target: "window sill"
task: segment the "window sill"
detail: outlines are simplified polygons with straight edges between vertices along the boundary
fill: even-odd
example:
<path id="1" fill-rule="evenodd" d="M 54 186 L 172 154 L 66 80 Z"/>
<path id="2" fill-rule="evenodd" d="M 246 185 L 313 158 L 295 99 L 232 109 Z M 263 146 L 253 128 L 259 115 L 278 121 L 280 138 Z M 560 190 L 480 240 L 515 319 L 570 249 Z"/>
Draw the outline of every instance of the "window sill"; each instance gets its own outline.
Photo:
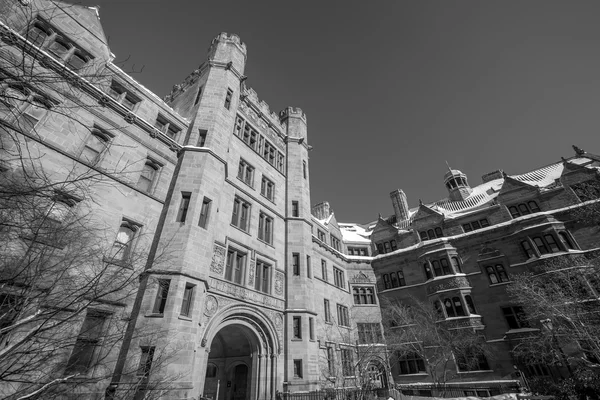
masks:
<path id="1" fill-rule="evenodd" d="M 275 201 L 274 200 L 274 199 L 269 198 L 263 194 L 261 192 L 261 196 L 272 203 L 272 204 L 276 205 Z"/>
<path id="2" fill-rule="evenodd" d="M 192 318 L 188 316 L 183 315 L 179 315 L 178 318 L 178 319 L 188 321 L 192 322 Z"/>
<path id="3" fill-rule="evenodd" d="M 354 306 L 367 307 L 378 307 L 378 304 L 360 304 L 354 303 Z"/>
<path id="4" fill-rule="evenodd" d="M 458 371 L 457 374 L 464 374 L 481 373 L 487 373 L 494 372 L 494 371 L 490 369 L 491 370 L 484 370 L 466 371 Z"/>
<path id="5" fill-rule="evenodd" d="M 146 316 L 144 317 L 149 318 L 162 318 L 164 317 L 164 313 L 149 313 L 144 315 Z"/>
<path id="6" fill-rule="evenodd" d="M 258 241 L 272 248 L 274 248 L 273 244 L 266 241 L 262 239 L 258 238 Z"/>
<path id="7" fill-rule="evenodd" d="M 502 282 L 496 283 L 494 284 L 490 283 L 489 287 L 504 286 L 512 283 L 512 281 L 505 281 L 507 282 Z"/>
<path id="8" fill-rule="evenodd" d="M 110 257 L 103 256 L 103 262 L 109 264 L 121 267 L 126 269 L 130 269 L 133 270 L 133 266 L 127 261 L 123 260 L 117 260 L 109 258 Z"/>
<path id="9" fill-rule="evenodd" d="M 238 176 L 237 179 L 244 184 L 250 188 L 254 190 L 253 183 L 253 182 L 250 184 L 243 180 Z"/>
<path id="10" fill-rule="evenodd" d="M 237 225 L 230 224 L 230 226 L 245 234 L 249 236 L 251 236 L 249 232 L 244 230 L 243 229 L 236 226 Z"/>
<path id="11" fill-rule="evenodd" d="M 425 372 L 418 372 L 420 373 L 406 374 L 400 374 L 397 376 L 402 377 L 408 377 L 423 376 L 427 376 L 429 375 Z"/>
<path id="12" fill-rule="evenodd" d="M 290 339 L 292 342 L 301 342 L 303 341 L 302 338 L 294 338 Z"/>

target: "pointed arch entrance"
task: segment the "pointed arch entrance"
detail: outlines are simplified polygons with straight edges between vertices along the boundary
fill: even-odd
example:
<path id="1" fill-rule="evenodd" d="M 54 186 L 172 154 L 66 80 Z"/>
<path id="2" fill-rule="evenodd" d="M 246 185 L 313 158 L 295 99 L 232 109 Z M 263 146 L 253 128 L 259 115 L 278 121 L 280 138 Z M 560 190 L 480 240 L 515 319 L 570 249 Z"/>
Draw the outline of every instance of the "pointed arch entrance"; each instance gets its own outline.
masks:
<path id="1" fill-rule="evenodd" d="M 277 370 L 279 345 L 276 332 L 271 321 L 256 308 L 239 305 L 232 307 L 216 317 L 208 324 L 205 336 L 202 341 L 206 348 L 207 355 L 203 387 L 203 396 L 218 400 L 269 400 L 274 399 L 277 386 Z"/>

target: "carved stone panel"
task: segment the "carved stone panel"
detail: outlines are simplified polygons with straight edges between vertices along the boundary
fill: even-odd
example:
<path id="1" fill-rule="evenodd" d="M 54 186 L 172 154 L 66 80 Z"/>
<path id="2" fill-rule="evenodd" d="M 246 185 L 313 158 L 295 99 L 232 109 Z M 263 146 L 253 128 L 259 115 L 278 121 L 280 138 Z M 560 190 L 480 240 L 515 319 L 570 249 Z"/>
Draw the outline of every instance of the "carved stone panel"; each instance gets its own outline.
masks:
<path id="1" fill-rule="evenodd" d="M 216 274 L 221 275 L 223 274 L 224 267 L 225 261 L 226 249 L 222 246 L 214 243 L 214 247 L 210 270 Z"/>
<path id="2" fill-rule="evenodd" d="M 283 296 L 283 287 L 284 277 L 283 273 L 282 273 L 278 271 L 275 272 L 274 283 L 274 293 L 279 296 Z"/>
<path id="3" fill-rule="evenodd" d="M 256 261 L 255 260 L 251 260 L 250 262 L 249 269 L 249 273 L 248 282 L 249 286 L 254 286 L 255 272 Z"/>
<path id="4" fill-rule="evenodd" d="M 216 292 L 219 292 L 235 298 L 236 300 L 276 308 L 282 310 L 284 309 L 284 301 L 269 295 L 265 294 L 228 282 L 217 279 L 211 277 L 209 280 L 209 287 Z"/>
<path id="5" fill-rule="evenodd" d="M 429 295 L 433 294 L 437 292 L 451 289 L 464 288 L 470 288 L 471 286 L 469 282 L 466 277 L 462 276 L 452 276 L 440 281 L 434 281 L 429 283 L 427 288 L 427 292 Z"/>
<path id="6" fill-rule="evenodd" d="M 215 296 L 209 295 L 206 297 L 204 314 L 209 317 L 215 314 L 219 306 L 218 300 L 217 300 Z"/>

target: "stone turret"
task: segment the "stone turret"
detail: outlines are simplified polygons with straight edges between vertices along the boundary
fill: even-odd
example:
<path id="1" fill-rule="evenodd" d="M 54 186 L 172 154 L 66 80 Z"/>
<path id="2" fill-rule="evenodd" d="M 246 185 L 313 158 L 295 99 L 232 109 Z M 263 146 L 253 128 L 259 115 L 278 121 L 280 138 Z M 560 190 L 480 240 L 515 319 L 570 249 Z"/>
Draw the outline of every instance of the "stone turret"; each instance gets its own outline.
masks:
<path id="1" fill-rule="evenodd" d="M 406 220 L 409 218 L 409 209 L 406 194 L 400 189 L 396 189 L 390 193 L 395 215 L 398 222 Z"/>
<path id="2" fill-rule="evenodd" d="M 468 183 L 466 174 L 465 174 L 458 170 L 450 169 L 444 176 L 444 182 L 449 192 L 449 196 L 450 200 L 455 201 L 465 200 L 472 193 L 472 189 Z"/>
<path id="3" fill-rule="evenodd" d="M 237 35 L 222 32 L 213 39 L 208 50 L 208 60 L 222 62 L 231 63 L 232 67 L 236 69 L 240 74 L 244 74 L 245 65 L 247 57 L 247 53 L 246 46 Z"/>
<path id="4" fill-rule="evenodd" d="M 331 213 L 331 211 L 330 206 L 328 202 L 324 201 L 313 206 L 312 209 L 312 215 L 319 220 L 324 220 L 328 218 Z"/>

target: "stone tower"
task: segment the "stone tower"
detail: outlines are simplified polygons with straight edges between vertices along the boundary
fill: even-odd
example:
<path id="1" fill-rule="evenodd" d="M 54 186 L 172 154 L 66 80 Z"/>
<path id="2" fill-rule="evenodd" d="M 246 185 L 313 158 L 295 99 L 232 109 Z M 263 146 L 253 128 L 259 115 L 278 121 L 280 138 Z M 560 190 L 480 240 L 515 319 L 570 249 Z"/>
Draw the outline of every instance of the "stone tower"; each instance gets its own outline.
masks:
<path id="1" fill-rule="evenodd" d="M 286 286 L 286 340 L 284 377 L 289 391 L 315 389 L 314 385 L 318 377 L 318 346 L 316 341 L 293 340 L 299 336 L 309 337 L 309 318 L 317 315 L 313 298 L 314 285 L 310 276 L 308 263 L 311 256 L 312 245 L 310 187 L 308 159 L 307 124 L 306 116 L 300 108 L 288 107 L 279 113 L 281 121 L 287 128 L 287 156 L 286 247 L 286 273 L 287 277 Z M 298 377 L 298 368 L 302 369 L 302 383 L 294 383 L 294 376 Z"/>
<path id="2" fill-rule="evenodd" d="M 445 185 L 448 190 L 450 200 L 455 201 L 465 200 L 472 192 L 472 190 L 468 183 L 467 178 L 465 174 L 458 170 L 450 169 L 444 176 L 444 181 Z"/>
<path id="3" fill-rule="evenodd" d="M 409 218 L 409 209 L 406 194 L 400 189 L 391 192 L 390 195 L 392 202 L 396 219 L 398 222 L 406 220 Z"/>

